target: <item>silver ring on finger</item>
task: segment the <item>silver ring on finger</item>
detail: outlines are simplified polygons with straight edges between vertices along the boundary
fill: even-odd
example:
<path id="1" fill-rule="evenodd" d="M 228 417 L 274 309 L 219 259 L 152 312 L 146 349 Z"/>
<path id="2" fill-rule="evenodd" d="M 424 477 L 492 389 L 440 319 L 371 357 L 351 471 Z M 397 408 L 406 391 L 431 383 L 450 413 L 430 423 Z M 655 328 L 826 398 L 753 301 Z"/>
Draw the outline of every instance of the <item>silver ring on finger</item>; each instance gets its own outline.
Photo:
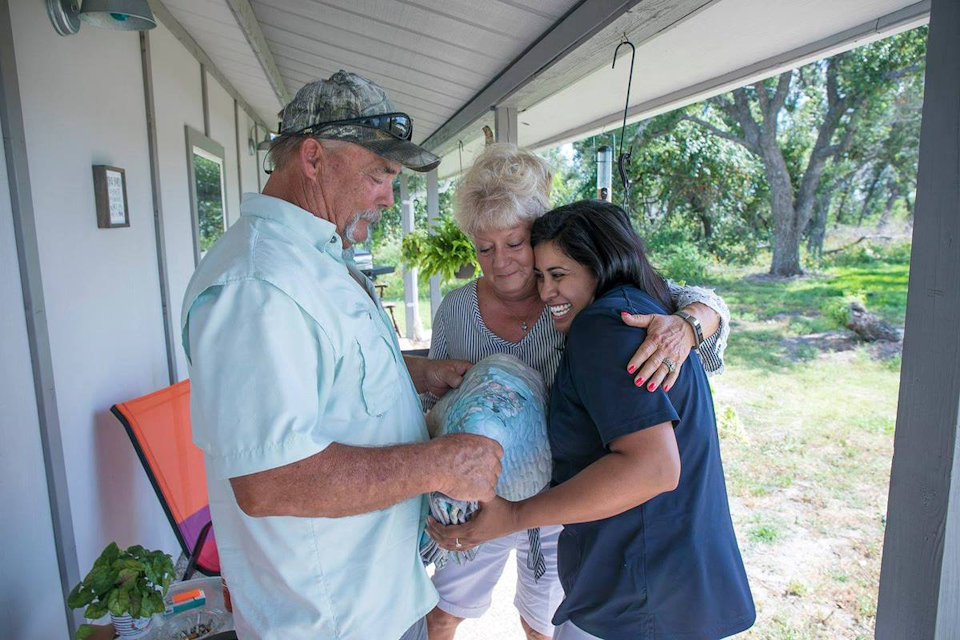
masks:
<path id="1" fill-rule="evenodd" d="M 462 548 L 463 545 L 460 542 L 458 537 L 456 538 L 455 539 L 455 546 L 458 548 Z"/>
<path id="2" fill-rule="evenodd" d="M 676 363 L 672 359 L 668 358 L 664 358 L 661 363 L 666 366 L 669 373 L 673 373 L 676 368 Z"/>

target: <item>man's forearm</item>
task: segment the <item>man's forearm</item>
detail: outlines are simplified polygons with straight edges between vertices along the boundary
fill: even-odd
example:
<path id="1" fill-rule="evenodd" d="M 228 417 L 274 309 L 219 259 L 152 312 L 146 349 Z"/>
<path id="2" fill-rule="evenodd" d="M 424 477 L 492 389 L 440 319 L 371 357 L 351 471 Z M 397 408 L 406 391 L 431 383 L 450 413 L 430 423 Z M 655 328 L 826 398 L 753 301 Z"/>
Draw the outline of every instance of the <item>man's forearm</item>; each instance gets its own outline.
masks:
<path id="1" fill-rule="evenodd" d="M 299 461 L 271 470 L 230 479 L 237 501 L 243 511 L 251 516 L 343 517 L 382 509 L 422 493 L 436 489 L 439 484 L 431 456 L 431 443 L 426 443 L 369 448 L 350 446 L 334 443 L 321 452 Z"/>
<path id="2" fill-rule="evenodd" d="M 423 393 L 427 391 L 427 386 L 425 380 L 424 368 L 427 358 L 417 356 L 403 355 L 404 363 L 408 371 L 415 388 L 418 393 Z"/>
<path id="3" fill-rule="evenodd" d="M 254 474 L 230 479 L 239 507 L 249 516 L 343 517 L 382 509 L 422 493 L 439 490 L 462 501 L 491 500 L 501 468 L 502 447 L 495 440 L 473 434 L 460 433 L 441 437 L 422 443 L 377 447 L 357 447 L 334 443 L 321 452 L 297 462 Z"/>

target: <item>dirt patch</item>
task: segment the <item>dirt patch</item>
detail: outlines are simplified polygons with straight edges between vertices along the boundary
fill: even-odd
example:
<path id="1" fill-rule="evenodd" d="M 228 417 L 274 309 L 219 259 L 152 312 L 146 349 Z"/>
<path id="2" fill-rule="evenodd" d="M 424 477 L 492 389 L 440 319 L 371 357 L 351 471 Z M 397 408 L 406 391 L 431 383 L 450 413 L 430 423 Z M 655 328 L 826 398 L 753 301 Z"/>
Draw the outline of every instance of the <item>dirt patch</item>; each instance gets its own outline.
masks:
<path id="1" fill-rule="evenodd" d="M 902 340 L 893 342 L 887 341 L 873 343 L 867 346 L 867 350 L 875 359 L 882 360 L 888 360 L 893 358 L 902 356 L 903 343 Z"/>
<path id="2" fill-rule="evenodd" d="M 785 338 L 782 342 L 788 358 L 794 362 L 810 359 L 808 354 L 813 350 L 823 353 L 849 351 L 855 349 L 863 343 L 851 332 L 847 331 L 836 330 Z"/>
<path id="3" fill-rule="evenodd" d="M 790 276 L 781 276 L 768 273 L 757 273 L 744 276 L 742 279 L 748 282 L 764 284 L 779 284 L 788 283 L 800 280 L 821 279 L 829 277 L 818 272 L 809 271 L 798 275 Z"/>

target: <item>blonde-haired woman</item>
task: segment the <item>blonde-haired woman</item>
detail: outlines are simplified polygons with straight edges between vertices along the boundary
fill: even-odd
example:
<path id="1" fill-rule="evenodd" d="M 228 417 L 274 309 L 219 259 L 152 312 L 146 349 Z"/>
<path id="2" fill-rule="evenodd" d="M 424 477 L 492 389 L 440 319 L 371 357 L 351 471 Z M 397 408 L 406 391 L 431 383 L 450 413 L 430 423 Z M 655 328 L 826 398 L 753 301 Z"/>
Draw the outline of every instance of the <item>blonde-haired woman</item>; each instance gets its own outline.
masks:
<path id="1" fill-rule="evenodd" d="M 455 217 L 461 229 L 473 240 L 483 275 L 446 295 L 436 314 L 429 357 L 462 359 L 474 362 L 496 353 L 510 353 L 539 372 L 549 388 L 561 359 L 565 336 L 557 331 L 537 289 L 530 235 L 532 223 L 550 208 L 549 196 L 552 179 L 550 167 L 540 156 L 511 144 L 488 145 L 457 187 Z M 462 619 L 479 617 L 490 607 L 491 595 L 512 549 L 517 551 L 517 587 L 515 601 L 527 639 L 540 640 L 553 636 L 552 617 L 564 595 L 557 576 L 556 549 L 560 526 L 515 533 L 484 544 L 473 561 L 447 565 L 432 578 L 441 598 L 438 606 L 427 616 L 429 640 L 451 640 Z M 697 347 L 708 371 L 721 370 L 730 314 L 722 300 L 709 290 L 671 285 L 671 292 L 679 315 L 624 316 L 625 323 L 647 328 L 647 337 L 627 364 L 623 375 L 633 375 L 639 393 L 672 386 L 690 350 Z M 431 408 L 437 399 L 428 395 L 423 398 L 425 409 Z"/>

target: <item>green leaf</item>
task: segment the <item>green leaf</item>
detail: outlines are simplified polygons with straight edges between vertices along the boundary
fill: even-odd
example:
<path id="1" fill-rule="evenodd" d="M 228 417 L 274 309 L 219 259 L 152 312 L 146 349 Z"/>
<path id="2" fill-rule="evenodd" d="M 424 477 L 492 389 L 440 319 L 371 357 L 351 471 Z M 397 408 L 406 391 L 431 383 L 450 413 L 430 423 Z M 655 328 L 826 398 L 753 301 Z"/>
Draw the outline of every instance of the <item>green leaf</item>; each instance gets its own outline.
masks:
<path id="1" fill-rule="evenodd" d="M 94 594 L 100 596 L 104 594 L 115 585 L 119 573 L 108 566 L 102 566 L 95 569 L 91 572 L 92 579 L 90 587 Z"/>
<path id="2" fill-rule="evenodd" d="M 137 586 L 139 577 L 142 573 L 138 570 L 134 569 L 121 569 L 118 575 L 118 588 L 125 591 L 129 591 Z"/>
<path id="3" fill-rule="evenodd" d="M 159 592 L 153 591 L 143 597 L 141 604 L 141 615 L 145 617 L 156 613 L 160 613 L 164 611 L 163 599 Z"/>
<path id="4" fill-rule="evenodd" d="M 84 607 L 94 600 L 95 595 L 91 590 L 83 588 L 85 583 L 81 582 L 76 585 L 69 594 L 67 601 L 68 606 L 74 609 Z"/>
<path id="5" fill-rule="evenodd" d="M 96 629 L 94 626 L 87 624 L 81 624 L 78 628 L 76 634 L 77 640 L 82 640 L 89 637 L 95 633 Z"/>
<path id="6" fill-rule="evenodd" d="M 125 569 L 132 569 L 138 571 L 143 571 L 146 567 L 145 563 L 140 560 L 120 557 L 112 563 L 111 567 L 119 571 Z"/>
<path id="7" fill-rule="evenodd" d="M 94 563 L 93 567 L 98 568 L 104 566 L 109 566 L 120 556 L 120 550 L 116 543 L 117 542 L 110 542 L 105 548 L 98 559 Z"/>
<path id="8" fill-rule="evenodd" d="M 123 615 L 124 609 L 120 602 L 120 597 L 123 592 L 116 590 L 111 591 L 107 599 L 107 607 L 110 613 L 117 616 Z"/>
<path id="9" fill-rule="evenodd" d="M 129 602 L 128 611 L 130 615 L 136 618 L 141 616 L 141 607 L 142 599 L 140 593 L 135 590 L 129 592 Z"/>
<path id="10" fill-rule="evenodd" d="M 91 620 L 96 620 L 105 616 L 108 612 L 108 611 L 105 601 L 97 601 L 88 606 L 84 613 L 84 617 Z"/>

